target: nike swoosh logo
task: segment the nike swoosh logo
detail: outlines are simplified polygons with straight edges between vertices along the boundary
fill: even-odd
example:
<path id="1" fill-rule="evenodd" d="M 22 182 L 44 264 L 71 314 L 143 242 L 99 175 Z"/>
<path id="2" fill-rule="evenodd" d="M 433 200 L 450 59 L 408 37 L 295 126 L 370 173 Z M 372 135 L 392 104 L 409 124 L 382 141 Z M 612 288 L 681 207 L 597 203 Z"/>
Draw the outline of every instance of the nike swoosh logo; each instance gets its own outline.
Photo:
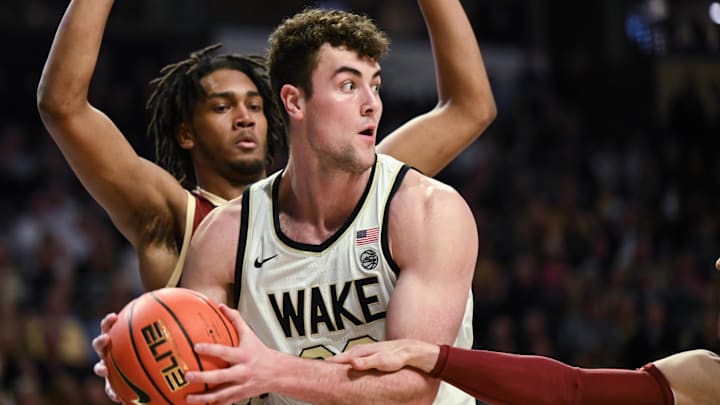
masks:
<path id="1" fill-rule="evenodd" d="M 123 380 L 127 385 L 136 395 L 138 399 L 131 401 L 136 405 L 148 404 L 152 401 L 148 394 L 144 392 L 141 388 L 134 384 L 120 369 L 115 361 L 113 356 L 112 361 L 114 367 Z"/>
<path id="2" fill-rule="evenodd" d="M 260 259 L 259 257 L 256 258 L 254 263 L 254 267 L 257 268 L 261 268 L 264 263 L 278 256 L 278 254 L 276 254 L 274 255 L 261 260 Z"/>

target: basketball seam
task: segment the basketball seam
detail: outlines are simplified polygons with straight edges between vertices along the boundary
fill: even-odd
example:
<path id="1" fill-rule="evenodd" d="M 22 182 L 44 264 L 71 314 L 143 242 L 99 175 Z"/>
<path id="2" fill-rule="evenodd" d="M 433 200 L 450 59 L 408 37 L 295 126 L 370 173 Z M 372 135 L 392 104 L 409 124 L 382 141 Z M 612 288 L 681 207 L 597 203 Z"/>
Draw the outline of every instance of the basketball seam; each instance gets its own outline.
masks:
<path id="1" fill-rule="evenodd" d="M 148 380 L 152 385 L 155 389 L 162 397 L 167 403 L 172 405 L 172 402 L 166 397 L 162 391 L 155 382 L 146 368 L 144 363 L 139 354 L 135 339 L 134 331 L 132 325 L 133 314 L 135 306 L 138 301 L 134 301 L 131 306 L 128 312 L 127 320 L 128 324 L 128 331 L 130 336 L 132 347 L 138 363 L 145 374 Z"/>
<path id="2" fill-rule="evenodd" d="M 187 332 L 184 326 L 180 321 L 174 311 L 171 310 L 168 305 L 164 302 L 153 292 L 151 294 L 152 298 L 156 300 L 159 304 L 163 306 L 166 310 L 173 318 L 189 344 L 192 349 L 193 356 L 195 359 L 199 370 L 202 371 L 204 370 L 202 363 L 198 355 L 194 350 L 194 343 L 193 341 Z M 209 387 L 207 383 L 204 382 L 205 392 L 209 392 Z"/>

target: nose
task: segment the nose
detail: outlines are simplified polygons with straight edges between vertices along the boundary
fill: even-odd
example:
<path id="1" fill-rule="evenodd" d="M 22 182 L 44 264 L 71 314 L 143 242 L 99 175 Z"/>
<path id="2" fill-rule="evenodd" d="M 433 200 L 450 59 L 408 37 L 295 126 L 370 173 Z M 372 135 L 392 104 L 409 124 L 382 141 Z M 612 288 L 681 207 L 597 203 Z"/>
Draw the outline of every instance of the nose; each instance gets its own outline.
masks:
<path id="1" fill-rule="evenodd" d="M 372 88 L 368 88 L 365 92 L 365 99 L 362 105 L 362 115 L 365 116 L 372 115 L 380 111 L 382 107 L 382 103 L 379 94 Z"/>
<path id="2" fill-rule="evenodd" d="M 252 128 L 255 124 L 255 119 L 251 116 L 246 108 L 239 108 L 239 114 L 235 117 L 234 124 L 234 128 Z"/>

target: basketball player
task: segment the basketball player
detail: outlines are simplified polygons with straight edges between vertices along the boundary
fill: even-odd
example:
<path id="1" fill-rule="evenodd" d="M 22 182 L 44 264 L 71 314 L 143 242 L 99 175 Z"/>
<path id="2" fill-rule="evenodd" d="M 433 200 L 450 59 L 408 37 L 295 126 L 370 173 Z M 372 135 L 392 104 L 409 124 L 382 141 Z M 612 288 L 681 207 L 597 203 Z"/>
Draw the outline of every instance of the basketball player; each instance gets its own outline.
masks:
<path id="1" fill-rule="evenodd" d="M 309 9 L 284 21 L 271 35 L 268 62 L 273 92 L 279 95 L 288 123 L 289 159 L 284 169 L 248 187 L 243 196 L 213 210 L 199 226 L 191 245 L 180 286 L 200 291 L 218 301 L 235 307 L 259 339 L 255 347 L 198 346 L 196 352 L 223 358 L 231 364 L 228 368 L 209 372 L 187 372 L 188 381 L 219 384 L 221 388 L 206 394 L 187 396 L 190 403 L 378 403 L 475 404 L 475 399 L 446 383 L 439 389 L 439 381 L 409 368 L 390 374 L 371 372 L 348 374 L 349 366 L 315 360 L 334 355 L 357 343 L 405 337 L 469 347 L 472 341 L 470 288 L 478 249 L 477 231 L 472 212 L 457 191 L 384 154 L 376 154 L 375 139 L 383 107 L 379 92 L 382 80 L 379 61 L 387 49 L 388 39 L 370 20 L 356 14 Z"/>
<path id="2" fill-rule="evenodd" d="M 211 56 L 208 49 L 193 53 L 190 58 L 162 69 L 160 77 L 151 82 L 154 90 L 147 104 L 153 115 L 147 131 L 155 140 L 159 166 L 138 156 L 121 132 L 108 117 L 89 103 L 87 95 L 113 0 L 72 0 L 59 26 L 38 87 L 38 105 L 43 122 L 82 183 L 108 213 L 116 226 L 137 251 L 140 272 L 144 287 L 148 290 L 177 285 L 191 236 L 199 221 L 217 205 L 240 195 L 247 185 L 266 176 L 267 159 L 282 146 L 285 136 L 281 113 L 270 90 L 265 69 L 258 59 L 234 55 Z M 439 101 L 435 109 L 414 119 L 387 136 L 378 146 L 378 150 L 395 156 L 429 175 L 434 175 L 483 132 L 495 116 L 495 106 L 481 55 L 472 30 L 459 1 L 417 0 L 428 26 L 436 64 Z M 188 184 L 193 191 L 187 191 L 182 184 Z"/>
<path id="3" fill-rule="evenodd" d="M 720 357 L 706 350 L 695 350 L 679 353 L 647 365 L 637 370 L 611 369 L 581 369 L 541 356 L 518 355 L 478 350 L 469 350 L 407 339 L 358 345 L 328 360 L 332 362 L 349 364 L 356 370 L 376 369 L 385 372 L 393 372 L 404 367 L 412 367 L 457 386 L 477 398 L 489 403 L 503 403 L 548 405 L 579 404 L 596 405 L 605 404 L 669 405 L 706 404 L 720 404 Z"/>

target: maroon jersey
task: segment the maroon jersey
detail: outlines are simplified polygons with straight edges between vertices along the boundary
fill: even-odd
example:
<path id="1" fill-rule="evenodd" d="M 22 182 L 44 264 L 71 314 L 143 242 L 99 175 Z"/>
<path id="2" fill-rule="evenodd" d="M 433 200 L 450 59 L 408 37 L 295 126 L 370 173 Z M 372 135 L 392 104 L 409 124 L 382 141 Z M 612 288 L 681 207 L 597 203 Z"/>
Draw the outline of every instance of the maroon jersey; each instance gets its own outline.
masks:
<path id="1" fill-rule="evenodd" d="M 662 373 L 651 363 L 637 370 L 617 369 L 584 369 L 570 366 L 546 357 L 527 355 L 518 355 L 489 351 L 469 350 L 442 345 L 437 363 L 430 374 L 452 384 L 479 399 L 495 404 L 569 405 L 573 404 L 596 405 L 630 404 L 641 405 L 673 405 L 674 398 L 668 382 Z"/>
<path id="2" fill-rule="evenodd" d="M 217 206 L 210 201 L 204 196 L 198 193 L 193 192 L 192 195 L 195 200 L 195 210 L 192 229 L 191 231 L 193 234 L 199 225 L 202 220 Z"/>
<path id="3" fill-rule="evenodd" d="M 184 235 L 178 241 L 179 250 L 178 259 L 171 276 L 165 287 L 177 287 L 179 284 L 187 253 L 189 249 L 191 239 L 195 231 L 203 219 L 216 207 L 225 203 L 227 201 L 220 197 L 199 188 L 197 188 L 191 192 L 188 192 L 185 227 Z"/>

